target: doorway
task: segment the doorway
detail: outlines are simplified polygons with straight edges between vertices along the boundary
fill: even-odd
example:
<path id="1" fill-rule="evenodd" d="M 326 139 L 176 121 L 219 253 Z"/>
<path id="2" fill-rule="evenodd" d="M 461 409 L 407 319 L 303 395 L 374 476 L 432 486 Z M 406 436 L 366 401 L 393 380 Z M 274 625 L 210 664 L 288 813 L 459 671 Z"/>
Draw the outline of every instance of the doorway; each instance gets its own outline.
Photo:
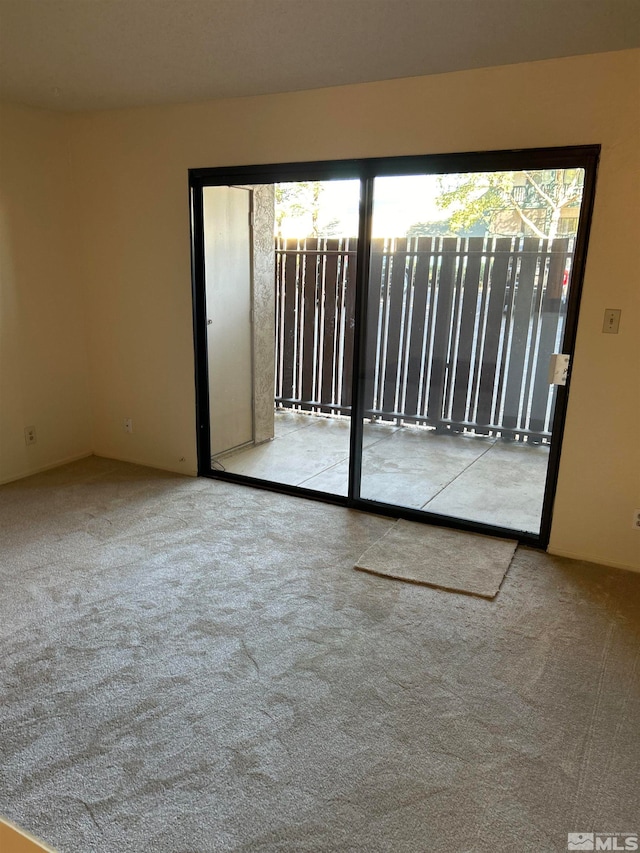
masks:
<path id="1" fill-rule="evenodd" d="M 212 460 L 238 447 L 252 443 L 254 437 L 253 418 L 252 322 L 251 311 L 253 296 L 251 269 L 251 191 L 245 188 L 212 186 L 203 188 L 206 305 L 207 309 L 207 363 L 210 391 L 209 395 L 210 453 Z"/>
<path id="2" fill-rule="evenodd" d="M 550 383 L 549 367 L 555 353 L 572 354 L 599 149 L 578 148 L 192 171 L 194 317 L 196 337 L 200 473 L 395 516 L 513 537 L 543 548 L 548 542 L 568 385 Z M 236 190 L 249 200 L 259 192 L 263 208 L 259 226 Z M 244 283 L 258 265 L 262 270 L 262 297 Z M 257 405 L 264 414 L 260 435 L 247 429 Z M 307 218 L 296 233 L 283 231 L 284 219 Z M 211 286 L 223 274 L 228 291 L 212 295 Z M 243 398 L 232 415 L 224 410 L 235 397 Z M 211 239 L 215 221 L 227 232 Z M 218 318 L 209 316 L 211 303 L 217 302 Z"/>

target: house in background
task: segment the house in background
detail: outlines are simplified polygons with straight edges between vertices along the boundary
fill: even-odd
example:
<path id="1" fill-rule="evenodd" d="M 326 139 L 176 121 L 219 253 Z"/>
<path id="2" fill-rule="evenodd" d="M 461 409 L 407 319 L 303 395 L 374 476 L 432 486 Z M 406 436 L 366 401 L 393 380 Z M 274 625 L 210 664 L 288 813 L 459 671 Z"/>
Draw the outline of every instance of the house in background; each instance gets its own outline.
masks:
<path id="1" fill-rule="evenodd" d="M 557 237 L 574 237 L 577 232 L 581 198 L 584 180 L 581 170 L 560 170 L 550 169 L 531 175 L 518 175 L 510 191 L 513 207 L 511 211 L 497 211 L 491 218 L 491 232 L 502 235 L 519 235 L 553 239 Z"/>
<path id="2" fill-rule="evenodd" d="M 132 63 L 123 62 L 123 46 L 116 41 L 105 79 L 115 80 L 113 89 L 68 88 L 58 78 L 83 83 L 105 58 L 103 52 L 84 68 L 80 62 L 93 38 L 108 44 L 112 21 L 96 7 L 97 18 L 83 32 L 79 17 L 69 31 L 84 50 L 57 54 L 62 31 L 32 33 L 34 50 L 59 56 L 58 76 L 38 75 L 47 65 L 11 64 L 11 57 L 27 50 L 26 28 L 15 28 L 15 5 L 6 18 L 0 139 L 0 482 L 7 482 L 91 453 L 194 475 L 197 469 L 187 170 L 197 167 L 596 144 L 602 148 L 550 544 L 552 553 L 640 570 L 640 533 L 632 525 L 640 500 L 640 447 L 634 430 L 639 417 L 640 267 L 640 140 L 638 122 L 640 64 L 637 33 L 627 27 L 629 41 L 593 51 L 561 49 L 541 57 L 496 53 L 494 62 L 479 59 L 447 68 L 415 65 L 399 74 L 389 70 L 380 51 L 377 73 L 369 55 L 364 76 L 309 80 L 302 43 L 295 57 L 297 76 L 278 78 L 279 53 L 271 51 L 268 66 L 254 39 L 253 64 L 273 88 L 230 93 L 197 77 L 189 93 L 139 86 Z M 176 49 L 165 65 L 179 79 L 180 51 L 187 56 L 196 35 L 178 28 L 168 36 Z M 608 307 L 622 310 L 619 335 L 602 334 L 603 316 Z M 16 54 L 6 48 L 12 32 L 23 35 Z M 25 430 L 34 427 L 37 442 L 25 444 Z M 264 41 L 284 23 L 271 20 Z M 309 27 L 321 26 L 308 3 Z M 125 417 L 133 419 L 133 433 L 122 429 Z M 339 48 L 347 36 L 333 36 Z"/>

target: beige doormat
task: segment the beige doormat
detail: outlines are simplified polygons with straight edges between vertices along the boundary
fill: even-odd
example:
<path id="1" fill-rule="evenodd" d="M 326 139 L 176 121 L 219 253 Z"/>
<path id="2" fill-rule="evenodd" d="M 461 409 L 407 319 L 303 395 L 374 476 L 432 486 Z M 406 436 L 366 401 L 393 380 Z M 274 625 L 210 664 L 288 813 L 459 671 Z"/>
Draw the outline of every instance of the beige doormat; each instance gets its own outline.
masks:
<path id="1" fill-rule="evenodd" d="M 409 582 L 451 590 L 488 598 L 494 598 L 508 569 L 517 546 L 514 540 L 500 539 L 407 521 L 399 520 L 381 539 L 364 552 L 354 567 L 358 570 Z"/>

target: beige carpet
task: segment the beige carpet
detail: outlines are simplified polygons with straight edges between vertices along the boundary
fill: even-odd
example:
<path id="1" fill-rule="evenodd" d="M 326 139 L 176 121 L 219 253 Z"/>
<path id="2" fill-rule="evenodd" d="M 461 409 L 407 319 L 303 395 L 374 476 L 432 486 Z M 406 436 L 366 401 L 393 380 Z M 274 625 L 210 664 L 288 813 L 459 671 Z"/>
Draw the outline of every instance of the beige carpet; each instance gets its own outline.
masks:
<path id="1" fill-rule="evenodd" d="M 365 551 L 354 566 L 357 570 L 418 584 L 422 584 L 489 598 L 494 598 L 509 567 L 518 542 L 457 531 L 403 520 L 399 520 L 381 539 Z"/>
<path id="2" fill-rule="evenodd" d="M 495 600 L 397 582 L 353 571 L 357 558 L 395 524 L 391 519 L 219 481 L 185 477 L 93 457 L 0 488 L 0 814 L 61 853 L 541 853 L 567 853 L 567 832 L 639 829 L 637 781 L 640 758 L 640 575 L 518 548 Z"/>

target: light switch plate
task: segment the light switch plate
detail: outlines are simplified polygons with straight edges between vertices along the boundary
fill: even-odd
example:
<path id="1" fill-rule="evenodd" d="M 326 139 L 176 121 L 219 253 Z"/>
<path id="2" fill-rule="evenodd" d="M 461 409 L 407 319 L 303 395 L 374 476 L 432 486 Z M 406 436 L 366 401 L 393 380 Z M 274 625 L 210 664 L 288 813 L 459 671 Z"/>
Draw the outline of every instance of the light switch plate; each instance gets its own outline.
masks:
<path id="1" fill-rule="evenodd" d="M 605 309 L 602 332 L 610 334 L 618 334 L 620 321 L 621 311 L 620 309 Z"/>

